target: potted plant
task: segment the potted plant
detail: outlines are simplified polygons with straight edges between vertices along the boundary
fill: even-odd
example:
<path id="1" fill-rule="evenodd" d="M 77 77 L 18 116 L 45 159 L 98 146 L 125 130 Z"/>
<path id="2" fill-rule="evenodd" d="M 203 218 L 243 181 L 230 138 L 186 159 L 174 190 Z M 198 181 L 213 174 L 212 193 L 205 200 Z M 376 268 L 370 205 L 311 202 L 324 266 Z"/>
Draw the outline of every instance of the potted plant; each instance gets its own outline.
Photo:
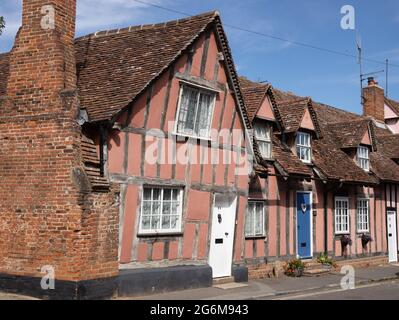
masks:
<path id="1" fill-rule="evenodd" d="M 345 234 L 346 235 L 342 235 L 340 241 L 341 239 L 342 252 L 344 252 L 344 255 L 346 258 L 347 254 L 347 247 L 352 245 L 352 241 L 349 235 Z"/>
<path id="2" fill-rule="evenodd" d="M 373 241 L 373 240 L 370 234 L 363 233 L 361 237 L 362 245 L 363 248 L 366 249 L 367 244 L 372 241 Z"/>
<path id="3" fill-rule="evenodd" d="M 302 276 L 305 268 L 305 264 L 299 259 L 292 259 L 288 261 L 285 267 L 285 273 L 287 276 L 298 277 Z"/>

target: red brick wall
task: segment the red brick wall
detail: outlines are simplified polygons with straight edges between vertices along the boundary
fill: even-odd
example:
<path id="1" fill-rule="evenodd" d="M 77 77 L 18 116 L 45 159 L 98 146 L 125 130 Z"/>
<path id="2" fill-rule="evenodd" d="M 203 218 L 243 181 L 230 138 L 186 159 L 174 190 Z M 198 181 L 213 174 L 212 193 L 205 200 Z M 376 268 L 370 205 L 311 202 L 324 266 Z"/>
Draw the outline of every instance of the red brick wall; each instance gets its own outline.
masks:
<path id="1" fill-rule="evenodd" d="M 56 279 L 77 280 L 111 276 L 117 273 L 117 254 L 118 212 L 114 195 L 117 190 L 106 193 L 92 193 L 83 168 L 80 146 L 81 129 L 76 120 L 78 109 L 75 64 L 73 53 L 73 42 L 76 0 L 25 0 L 23 4 L 23 26 L 18 33 L 10 59 L 10 74 L 7 90 L 7 97 L 0 98 L 0 213 L 0 273 L 35 276 L 39 276 L 42 265 L 51 265 L 55 267 Z M 55 30 L 43 30 L 40 25 L 42 5 L 53 5 L 55 9 Z"/>
<path id="2" fill-rule="evenodd" d="M 373 117 L 377 120 L 383 122 L 385 121 L 384 112 L 384 90 L 376 85 L 369 85 L 363 89 L 364 105 L 364 115 Z"/>

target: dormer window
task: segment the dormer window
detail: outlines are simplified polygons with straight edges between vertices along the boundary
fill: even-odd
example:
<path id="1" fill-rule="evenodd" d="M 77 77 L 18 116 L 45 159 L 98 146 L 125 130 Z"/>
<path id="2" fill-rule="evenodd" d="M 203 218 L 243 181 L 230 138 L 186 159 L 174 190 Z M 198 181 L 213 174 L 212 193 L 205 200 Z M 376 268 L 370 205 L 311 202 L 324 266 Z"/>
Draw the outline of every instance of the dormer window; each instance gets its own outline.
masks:
<path id="1" fill-rule="evenodd" d="M 369 157 L 369 151 L 368 147 L 364 146 L 358 146 L 357 151 L 357 162 L 360 168 L 361 168 L 366 171 L 369 171 L 370 162 Z"/>
<path id="2" fill-rule="evenodd" d="M 302 132 L 298 132 L 296 138 L 296 143 L 297 155 L 300 160 L 306 163 L 311 163 L 311 137 L 309 133 Z"/>
<path id="3" fill-rule="evenodd" d="M 271 134 L 272 130 L 271 126 L 265 123 L 261 123 L 259 122 L 254 124 L 255 137 L 257 141 L 262 157 L 268 159 L 272 158 L 272 147 Z"/>

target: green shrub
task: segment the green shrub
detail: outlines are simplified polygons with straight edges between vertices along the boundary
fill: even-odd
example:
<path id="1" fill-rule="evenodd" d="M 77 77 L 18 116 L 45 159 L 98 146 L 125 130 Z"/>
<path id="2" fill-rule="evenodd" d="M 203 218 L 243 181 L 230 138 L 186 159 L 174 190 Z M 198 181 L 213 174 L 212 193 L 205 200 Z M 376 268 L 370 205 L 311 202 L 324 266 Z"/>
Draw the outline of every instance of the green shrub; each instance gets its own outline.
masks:
<path id="1" fill-rule="evenodd" d="M 331 258 L 329 258 L 327 254 L 322 253 L 322 254 L 319 255 L 317 259 L 317 262 L 322 263 L 320 264 L 334 266 L 335 264 L 334 260 Z"/>

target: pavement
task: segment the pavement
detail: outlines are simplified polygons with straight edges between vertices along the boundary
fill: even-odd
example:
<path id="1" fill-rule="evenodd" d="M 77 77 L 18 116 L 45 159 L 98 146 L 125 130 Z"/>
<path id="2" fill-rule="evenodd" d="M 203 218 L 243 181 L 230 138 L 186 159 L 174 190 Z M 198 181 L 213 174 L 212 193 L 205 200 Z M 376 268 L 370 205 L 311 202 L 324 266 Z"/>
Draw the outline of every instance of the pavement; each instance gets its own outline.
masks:
<path id="1" fill-rule="evenodd" d="M 392 280 L 390 281 L 384 281 L 358 285 L 353 289 L 349 290 L 337 289 L 329 289 L 298 294 L 293 294 L 261 299 L 262 300 L 399 300 L 399 280 Z"/>
<path id="2" fill-rule="evenodd" d="M 299 299 L 311 297 L 318 299 L 323 299 L 328 298 L 327 291 L 332 294 L 331 299 L 334 299 L 334 291 L 338 296 L 342 297 L 340 282 L 345 275 L 338 272 L 330 272 L 332 273 L 309 277 L 305 276 L 298 278 L 287 277 L 283 275 L 277 278 L 270 278 L 258 280 L 251 280 L 238 286 L 231 285 L 185 290 L 134 297 L 121 297 L 116 299 L 125 300 L 241 300 L 280 299 L 288 298 Z M 395 291 L 396 295 L 389 296 L 399 298 L 399 264 L 395 265 L 384 265 L 373 267 L 355 269 L 355 285 L 357 289 L 374 287 L 379 290 L 384 290 L 380 284 L 392 284 L 386 288 L 387 292 Z M 0 300 L 33 300 L 34 298 L 20 295 L 0 293 Z M 355 290 L 345 290 L 350 292 L 356 297 Z M 324 296 L 318 297 L 317 292 Z"/>
<path id="3" fill-rule="evenodd" d="M 344 275 L 338 272 L 331 272 L 331 273 L 318 276 L 294 278 L 285 276 L 284 275 L 277 278 L 272 278 L 257 280 L 250 280 L 245 287 L 240 287 L 228 289 L 223 289 L 215 287 L 201 288 L 156 294 L 137 297 L 123 297 L 118 299 L 157 300 L 248 300 L 271 299 L 288 295 L 299 294 L 328 290 L 341 289 L 341 281 Z M 399 265 L 382 265 L 374 267 L 355 269 L 355 287 L 362 286 L 395 280 L 399 280 Z"/>

